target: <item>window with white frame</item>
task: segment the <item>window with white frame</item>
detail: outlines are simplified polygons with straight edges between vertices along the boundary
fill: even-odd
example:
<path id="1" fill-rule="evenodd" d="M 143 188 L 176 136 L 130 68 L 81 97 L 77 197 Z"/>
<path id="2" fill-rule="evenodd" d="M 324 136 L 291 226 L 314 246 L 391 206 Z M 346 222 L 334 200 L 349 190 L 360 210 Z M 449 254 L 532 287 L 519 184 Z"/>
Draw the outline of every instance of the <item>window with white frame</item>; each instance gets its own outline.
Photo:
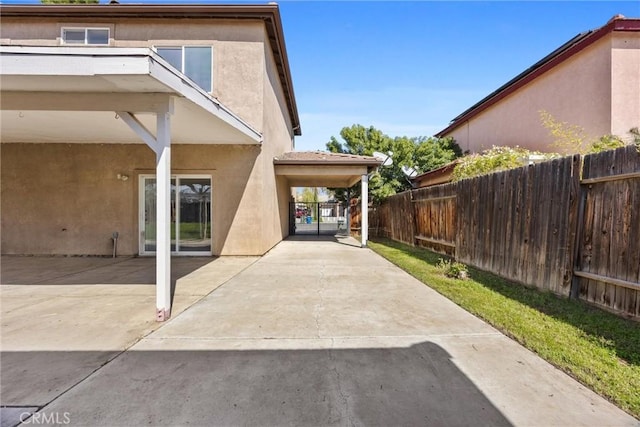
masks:
<path id="1" fill-rule="evenodd" d="M 156 48 L 157 53 L 174 67 L 192 80 L 202 88 L 208 92 L 212 91 L 212 46 L 165 46 Z"/>
<path id="2" fill-rule="evenodd" d="M 109 28 L 99 28 L 77 27 L 66 27 L 62 29 L 62 41 L 64 44 L 85 45 L 109 45 Z"/>

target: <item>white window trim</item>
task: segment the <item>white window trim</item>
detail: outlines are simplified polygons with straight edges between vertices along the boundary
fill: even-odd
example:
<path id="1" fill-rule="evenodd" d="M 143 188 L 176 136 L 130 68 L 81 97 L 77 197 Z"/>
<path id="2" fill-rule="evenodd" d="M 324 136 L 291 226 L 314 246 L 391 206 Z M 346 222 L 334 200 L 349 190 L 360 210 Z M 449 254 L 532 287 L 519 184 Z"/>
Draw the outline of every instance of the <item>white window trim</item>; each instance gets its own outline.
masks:
<path id="1" fill-rule="evenodd" d="M 76 43 L 68 43 L 65 41 L 64 34 L 65 30 L 84 30 L 84 44 L 81 46 L 109 46 L 111 43 L 111 29 L 108 27 L 102 27 L 80 26 L 61 26 L 60 38 L 63 45 L 67 45 L 71 46 L 76 45 L 76 46 L 81 45 Z M 87 30 L 106 30 L 108 35 L 106 44 L 92 44 L 88 43 Z"/>
<path id="2" fill-rule="evenodd" d="M 213 175 L 203 174 L 171 174 L 170 179 L 175 179 L 177 184 L 178 179 L 209 179 L 211 186 L 211 200 L 209 201 L 211 216 L 211 232 L 210 241 L 211 251 L 178 251 L 179 230 L 176 228 L 176 250 L 171 251 L 171 255 L 180 256 L 212 256 L 213 246 L 213 179 Z M 156 179 L 156 174 L 140 174 L 138 177 L 138 233 L 138 252 L 139 256 L 155 256 L 157 251 L 146 251 L 143 239 L 145 227 L 145 214 L 144 210 L 145 196 L 145 192 L 144 185 L 145 179 L 151 178 Z M 180 213 L 178 207 L 179 200 L 177 200 L 178 195 L 176 193 L 176 214 L 176 223 L 180 222 Z"/>
<path id="3" fill-rule="evenodd" d="M 177 71 L 179 71 L 188 78 L 194 83 L 185 73 L 185 48 L 192 47 L 198 47 L 209 48 L 211 51 L 211 87 L 207 88 L 202 88 L 208 93 L 212 93 L 214 84 L 214 50 L 212 45 L 201 45 L 197 44 L 195 45 L 154 45 L 152 50 L 159 55 L 158 49 L 169 48 L 181 48 L 182 53 L 181 56 L 181 69 Z M 195 84 L 199 87 L 199 85 Z"/>

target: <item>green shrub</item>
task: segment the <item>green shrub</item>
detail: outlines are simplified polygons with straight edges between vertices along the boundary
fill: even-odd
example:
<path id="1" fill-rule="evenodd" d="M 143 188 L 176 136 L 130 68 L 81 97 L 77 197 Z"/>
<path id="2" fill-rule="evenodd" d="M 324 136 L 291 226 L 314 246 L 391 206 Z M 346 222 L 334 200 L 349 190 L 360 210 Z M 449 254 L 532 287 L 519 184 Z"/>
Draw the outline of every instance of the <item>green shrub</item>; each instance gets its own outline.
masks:
<path id="1" fill-rule="evenodd" d="M 619 137 L 615 135 L 606 135 L 601 137 L 597 140 L 593 142 L 589 148 L 589 153 L 597 153 L 608 150 L 615 149 L 622 147 L 626 145 L 624 141 Z"/>
<path id="2" fill-rule="evenodd" d="M 451 260 L 440 258 L 437 264 L 437 267 L 442 270 L 445 276 L 449 277 L 463 280 L 468 278 L 468 269 L 466 265 L 459 262 L 452 262 Z"/>
<path id="3" fill-rule="evenodd" d="M 490 149 L 486 150 L 479 154 L 472 154 L 461 159 L 454 169 L 452 176 L 454 182 L 461 180 L 504 170 L 512 169 L 529 164 L 530 156 L 535 156 L 540 160 L 550 159 L 560 156 L 555 153 L 544 153 L 528 150 L 517 146 L 513 147 L 494 146 Z"/>

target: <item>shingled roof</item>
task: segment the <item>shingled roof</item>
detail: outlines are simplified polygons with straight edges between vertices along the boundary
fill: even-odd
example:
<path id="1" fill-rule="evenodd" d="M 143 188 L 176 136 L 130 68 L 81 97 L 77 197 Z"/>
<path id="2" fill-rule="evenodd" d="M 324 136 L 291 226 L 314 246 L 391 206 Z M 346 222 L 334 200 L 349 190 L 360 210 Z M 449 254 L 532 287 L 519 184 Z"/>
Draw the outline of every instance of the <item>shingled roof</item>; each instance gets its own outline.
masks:
<path id="1" fill-rule="evenodd" d="M 287 165 L 298 165 L 302 164 L 323 165 L 360 165 L 377 166 L 381 164 L 381 161 L 371 156 L 364 156 L 341 153 L 335 153 L 319 151 L 295 151 L 291 152 L 286 152 L 281 155 L 274 158 L 274 164 Z"/>

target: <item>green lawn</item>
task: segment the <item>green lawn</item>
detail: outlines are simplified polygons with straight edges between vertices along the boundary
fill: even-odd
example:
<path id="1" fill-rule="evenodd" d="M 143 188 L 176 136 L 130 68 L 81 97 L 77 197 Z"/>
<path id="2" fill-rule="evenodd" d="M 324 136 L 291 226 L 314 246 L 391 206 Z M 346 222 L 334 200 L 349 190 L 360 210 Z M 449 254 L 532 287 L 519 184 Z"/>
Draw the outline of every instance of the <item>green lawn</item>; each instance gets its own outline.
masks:
<path id="1" fill-rule="evenodd" d="M 558 297 L 552 294 L 527 288 L 482 271 L 469 268 L 469 280 L 448 279 L 436 265 L 442 256 L 428 251 L 388 240 L 369 241 L 370 248 L 468 311 L 483 319 L 551 363 L 637 418 L 640 418 L 640 323 L 625 319 L 592 307 L 582 302 Z"/>
<path id="2" fill-rule="evenodd" d="M 199 240 L 201 237 L 201 224 L 197 222 L 189 223 L 184 222 L 180 224 L 180 236 L 181 240 Z M 156 235 L 156 230 L 155 223 L 147 223 L 145 227 L 145 236 L 147 236 L 147 239 L 154 239 Z M 209 222 L 207 223 L 206 234 L 207 238 L 211 238 L 211 223 Z M 175 223 L 171 223 L 171 239 L 174 240 L 175 238 Z"/>

